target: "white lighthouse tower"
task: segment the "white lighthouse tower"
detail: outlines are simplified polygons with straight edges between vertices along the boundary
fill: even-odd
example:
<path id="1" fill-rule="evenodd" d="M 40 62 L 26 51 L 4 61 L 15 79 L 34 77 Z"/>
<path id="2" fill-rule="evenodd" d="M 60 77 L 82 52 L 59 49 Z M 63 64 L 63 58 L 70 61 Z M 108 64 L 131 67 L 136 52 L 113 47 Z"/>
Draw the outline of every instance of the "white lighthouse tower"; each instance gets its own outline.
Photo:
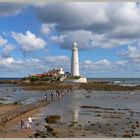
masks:
<path id="1" fill-rule="evenodd" d="M 71 75 L 74 76 L 79 76 L 80 75 L 79 72 L 79 66 L 78 55 L 78 51 L 77 44 L 78 43 L 74 42 L 72 50 L 72 54 L 71 63 Z"/>
<path id="2" fill-rule="evenodd" d="M 76 83 L 87 83 L 87 78 L 83 76 L 80 75 L 79 71 L 79 67 L 78 52 L 77 44 L 78 43 L 74 42 L 72 50 L 71 65 L 71 76 L 73 76 L 69 79 L 68 77 L 65 81 L 65 82 Z M 75 78 L 74 76 L 79 76 Z"/>

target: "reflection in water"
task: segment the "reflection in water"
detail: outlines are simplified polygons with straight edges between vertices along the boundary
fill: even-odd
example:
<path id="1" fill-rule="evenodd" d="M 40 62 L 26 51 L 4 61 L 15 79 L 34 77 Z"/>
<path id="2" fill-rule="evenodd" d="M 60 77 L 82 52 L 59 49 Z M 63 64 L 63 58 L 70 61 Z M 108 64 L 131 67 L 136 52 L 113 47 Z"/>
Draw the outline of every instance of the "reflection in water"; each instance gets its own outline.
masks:
<path id="1" fill-rule="evenodd" d="M 75 124 L 79 123 L 78 122 L 79 112 L 80 110 L 78 106 L 75 106 L 75 108 L 72 113 L 72 122 Z"/>
<path id="2" fill-rule="evenodd" d="M 71 108 L 72 112 L 72 122 L 75 127 L 78 123 L 79 114 L 80 110 L 81 101 L 83 97 L 81 93 L 82 92 L 76 91 L 74 91 L 71 97 L 71 102 L 70 100 L 69 108 Z"/>
<path id="3" fill-rule="evenodd" d="M 80 110 L 78 106 L 76 106 L 74 110 L 72 112 L 72 124 L 73 126 L 77 126 L 78 122 L 79 112 Z"/>

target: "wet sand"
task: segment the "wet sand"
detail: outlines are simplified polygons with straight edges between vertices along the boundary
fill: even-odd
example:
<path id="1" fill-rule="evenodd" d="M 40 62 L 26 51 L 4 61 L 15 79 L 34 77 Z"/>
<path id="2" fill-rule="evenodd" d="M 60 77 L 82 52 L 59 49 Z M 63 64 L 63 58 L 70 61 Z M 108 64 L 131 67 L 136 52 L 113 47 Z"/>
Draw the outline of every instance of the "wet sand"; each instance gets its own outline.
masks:
<path id="1" fill-rule="evenodd" d="M 79 138 L 83 137 L 87 138 L 102 137 L 111 138 L 116 137 L 120 138 L 121 137 L 140 137 L 140 111 L 139 106 L 140 96 L 139 91 L 133 91 L 133 94 L 130 94 L 130 92 L 119 92 L 115 91 L 113 92 L 89 90 L 73 90 L 72 93 L 68 94 L 62 98 L 57 99 L 47 106 L 41 107 L 37 109 L 24 114 L 17 117 L 0 126 L 0 137 L 22 138 L 35 137 L 43 138 L 48 137 L 52 137 L 56 138 L 57 137 L 66 138 L 79 137 Z M 29 115 L 33 117 L 33 128 L 30 130 L 20 130 L 20 119 L 22 115 L 26 120 Z M 45 118 L 49 115 L 59 115 L 61 118 L 57 123 L 51 124 L 46 123 Z M 8 106 L 1 106 L 1 110 L 9 110 Z M 15 107 L 15 106 L 11 106 L 12 110 Z M 78 111 L 77 109 L 78 106 Z"/>
<path id="2" fill-rule="evenodd" d="M 50 124 L 46 124 L 44 121 L 44 125 L 41 126 L 42 130 L 38 128 L 34 128 L 31 130 L 21 130 L 20 127 L 20 118 L 22 117 L 18 117 L 8 122 L 3 126 L 0 127 L 0 137 L 3 138 L 22 138 L 35 137 L 34 133 L 35 135 L 38 131 L 39 135 L 39 136 L 36 137 L 55 137 L 53 138 L 59 137 L 63 138 L 72 137 L 87 137 L 85 138 L 99 137 L 139 137 L 140 132 L 140 128 L 136 124 L 139 120 L 132 119 L 131 117 L 123 118 L 124 115 L 128 115 L 130 114 L 116 113 L 102 113 L 105 111 L 98 111 L 93 118 L 93 121 L 91 120 L 90 119 L 86 125 L 81 125 L 80 123 L 74 124 L 72 122 L 67 124 L 68 123 L 57 123 L 52 125 Z M 33 116 L 41 112 L 41 111 L 42 110 L 38 109 L 27 113 L 21 116 L 27 119 L 28 115 Z M 52 129 L 53 127 L 53 133 L 48 131 L 47 128 L 45 131 L 45 125 L 49 125 Z"/>
<path id="3" fill-rule="evenodd" d="M 0 138 L 24 138 L 33 137 L 35 132 L 35 130 L 33 129 L 29 130 L 31 129 L 21 129 L 20 126 L 20 121 L 22 116 L 25 119 L 23 120 L 27 120 L 28 116 L 34 116 L 36 114 L 40 113 L 40 109 L 42 108 L 38 108 L 32 111 L 30 111 L 15 118 L 11 120 L 4 124 L 0 125 Z"/>
<path id="4" fill-rule="evenodd" d="M 0 105 L 0 115 L 4 113 L 9 111 L 18 109 L 20 106 L 23 106 L 21 105 L 17 105 L 11 104 L 7 104 L 5 105 Z"/>

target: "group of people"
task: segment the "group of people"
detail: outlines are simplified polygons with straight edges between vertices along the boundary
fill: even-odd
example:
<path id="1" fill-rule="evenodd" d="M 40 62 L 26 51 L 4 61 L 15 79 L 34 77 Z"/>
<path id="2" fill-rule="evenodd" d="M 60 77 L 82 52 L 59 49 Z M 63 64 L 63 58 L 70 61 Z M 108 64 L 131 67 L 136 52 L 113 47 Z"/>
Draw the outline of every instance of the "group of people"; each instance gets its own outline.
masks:
<path id="1" fill-rule="evenodd" d="M 64 95 L 68 95 L 66 94 L 71 93 L 70 91 L 72 90 L 70 89 L 66 90 L 57 90 L 53 92 L 50 94 L 51 98 L 50 101 L 52 101 L 53 101 L 64 96 Z M 46 101 L 49 101 L 48 99 L 48 95 L 46 93 L 44 97 L 39 100 L 42 101 L 42 99 Z"/>
<path id="2" fill-rule="evenodd" d="M 21 129 L 31 129 L 32 127 L 32 118 L 29 116 L 27 120 L 25 120 L 24 121 L 23 116 L 20 121 L 21 127 Z"/>
<path id="3" fill-rule="evenodd" d="M 70 93 L 70 90 L 56 90 L 56 92 L 51 93 L 51 100 L 54 100 L 58 98 L 62 97 L 67 94 Z"/>

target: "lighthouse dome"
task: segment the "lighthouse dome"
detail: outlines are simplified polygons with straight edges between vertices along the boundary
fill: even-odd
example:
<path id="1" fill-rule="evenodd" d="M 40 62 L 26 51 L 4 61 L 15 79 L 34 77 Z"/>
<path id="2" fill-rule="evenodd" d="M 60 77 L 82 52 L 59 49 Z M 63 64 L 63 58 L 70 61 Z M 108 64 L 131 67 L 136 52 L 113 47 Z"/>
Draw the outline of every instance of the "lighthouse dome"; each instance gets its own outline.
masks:
<path id="1" fill-rule="evenodd" d="M 77 45 L 78 45 L 75 41 L 73 45 L 73 50 L 78 50 Z"/>

